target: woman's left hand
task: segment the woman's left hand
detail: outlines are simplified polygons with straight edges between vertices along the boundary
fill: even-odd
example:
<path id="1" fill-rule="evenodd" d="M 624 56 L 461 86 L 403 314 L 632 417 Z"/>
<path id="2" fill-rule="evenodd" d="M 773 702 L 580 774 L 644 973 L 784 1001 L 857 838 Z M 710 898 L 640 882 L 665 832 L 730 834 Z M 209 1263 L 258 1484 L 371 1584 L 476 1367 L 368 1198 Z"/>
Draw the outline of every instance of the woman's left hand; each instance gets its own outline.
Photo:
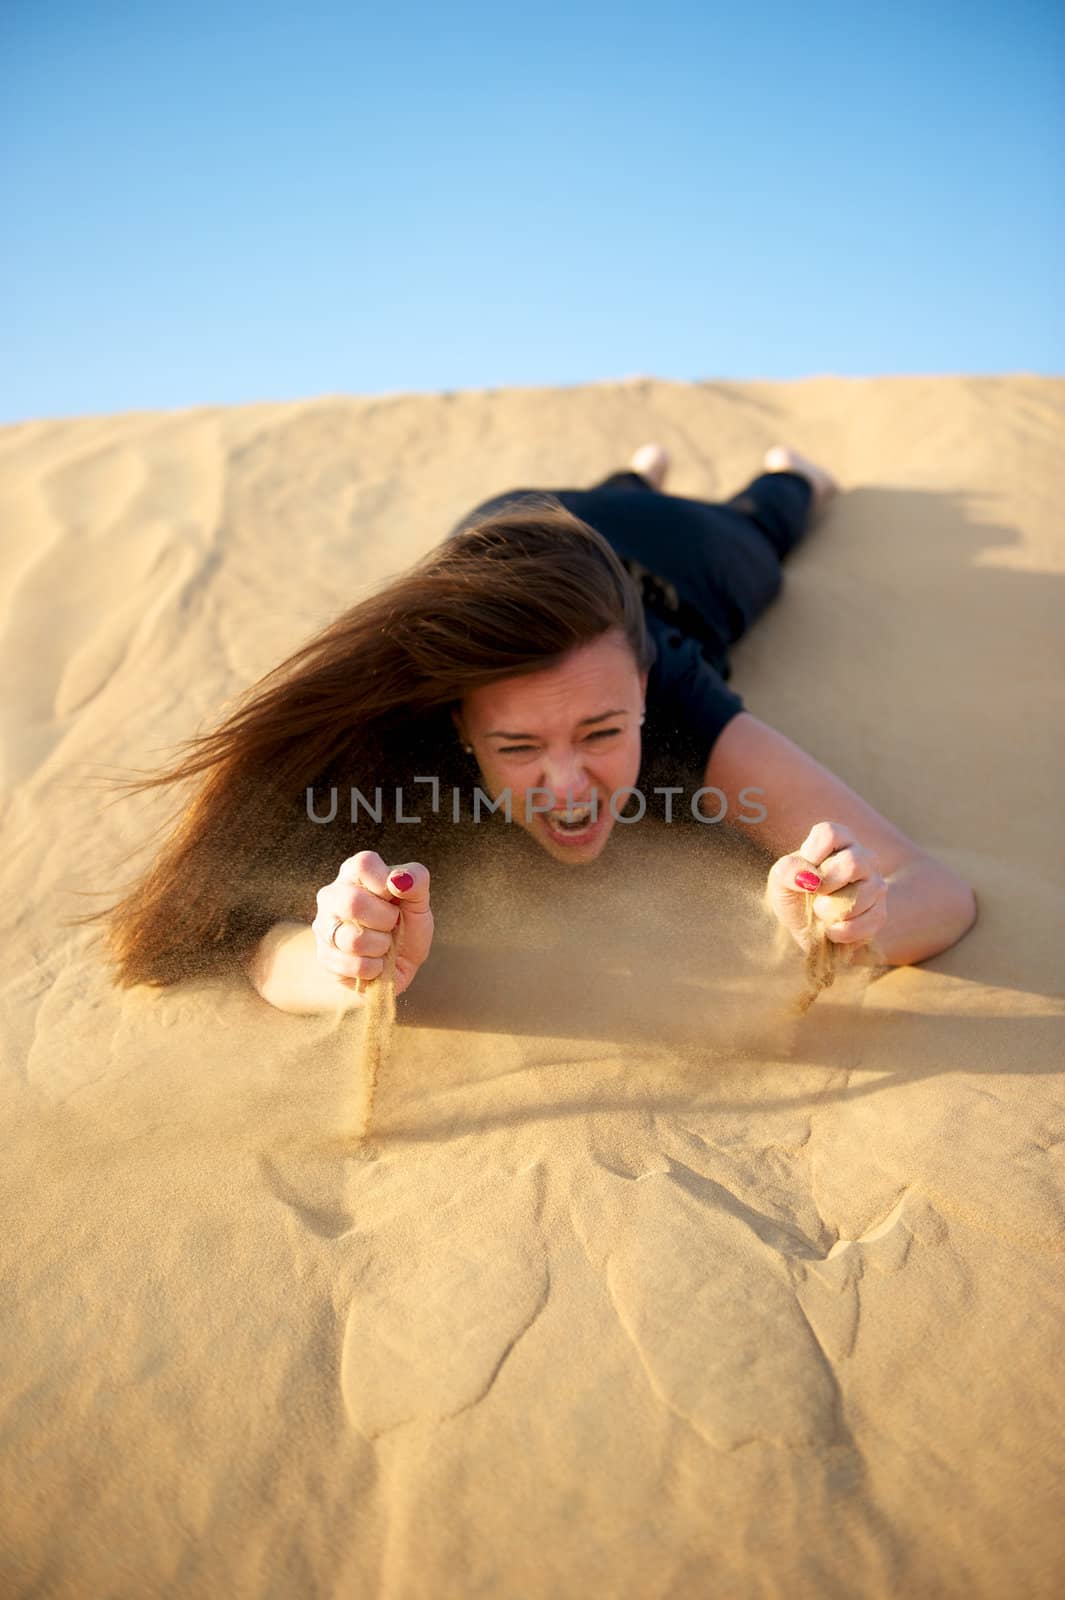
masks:
<path id="1" fill-rule="evenodd" d="M 831 916 L 835 908 L 825 898 L 847 885 L 857 885 L 853 907 L 841 918 L 827 924 L 827 938 L 834 943 L 856 944 L 874 940 L 887 919 L 887 884 L 881 873 L 876 855 L 857 841 L 852 831 L 841 824 L 824 821 L 814 825 L 797 851 L 777 859 L 769 873 L 767 887 L 772 911 L 802 949 L 808 948 L 807 903 L 813 893 L 815 914 L 826 913 Z"/>

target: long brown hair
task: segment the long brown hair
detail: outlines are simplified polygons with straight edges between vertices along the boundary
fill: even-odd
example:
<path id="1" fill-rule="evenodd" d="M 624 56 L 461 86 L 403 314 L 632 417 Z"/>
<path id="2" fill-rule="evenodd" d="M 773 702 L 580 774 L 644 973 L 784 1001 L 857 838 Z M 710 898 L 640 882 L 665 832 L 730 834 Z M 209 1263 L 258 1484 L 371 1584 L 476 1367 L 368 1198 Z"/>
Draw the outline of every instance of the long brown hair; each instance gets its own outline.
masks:
<path id="1" fill-rule="evenodd" d="M 455 746 L 449 708 L 478 685 L 537 670 L 607 632 L 621 629 L 641 670 L 650 666 L 651 652 L 639 593 L 605 539 L 545 494 L 477 516 L 381 591 L 353 606 L 254 685 L 215 731 L 183 742 L 187 754 L 150 778 L 119 785 L 126 794 L 201 779 L 155 862 L 115 905 L 72 921 L 106 921 L 105 944 L 119 984 L 166 985 L 228 964 L 247 953 L 280 915 L 314 916 L 314 889 L 332 877 L 346 853 L 327 829 L 308 822 L 307 789 L 406 761 L 410 772 L 434 771 L 424 763 Z"/>

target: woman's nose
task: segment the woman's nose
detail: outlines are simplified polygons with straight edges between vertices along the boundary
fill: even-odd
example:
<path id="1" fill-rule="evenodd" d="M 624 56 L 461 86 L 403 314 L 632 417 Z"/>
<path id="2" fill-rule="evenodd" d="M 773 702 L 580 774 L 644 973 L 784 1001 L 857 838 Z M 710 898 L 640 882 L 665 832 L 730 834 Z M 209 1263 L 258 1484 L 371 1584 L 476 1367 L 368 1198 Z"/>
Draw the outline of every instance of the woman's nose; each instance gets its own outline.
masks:
<path id="1" fill-rule="evenodd" d="M 545 756 L 542 786 L 550 790 L 558 798 L 564 800 L 567 790 L 571 790 L 575 798 L 579 797 L 589 781 L 581 753 L 574 751 Z"/>

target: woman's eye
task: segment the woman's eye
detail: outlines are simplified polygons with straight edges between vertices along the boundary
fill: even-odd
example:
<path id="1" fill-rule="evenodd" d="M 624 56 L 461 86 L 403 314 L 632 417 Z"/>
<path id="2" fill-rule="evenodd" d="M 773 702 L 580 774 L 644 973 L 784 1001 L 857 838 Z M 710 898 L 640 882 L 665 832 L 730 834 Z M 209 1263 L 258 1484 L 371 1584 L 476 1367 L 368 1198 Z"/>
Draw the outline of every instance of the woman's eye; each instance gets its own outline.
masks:
<path id="1" fill-rule="evenodd" d="M 496 753 L 503 756 L 522 755 L 534 752 L 537 747 L 529 744 L 502 747 L 498 747 Z M 586 736 L 583 742 L 598 741 L 612 738 L 622 731 L 619 727 L 596 730 Z"/>

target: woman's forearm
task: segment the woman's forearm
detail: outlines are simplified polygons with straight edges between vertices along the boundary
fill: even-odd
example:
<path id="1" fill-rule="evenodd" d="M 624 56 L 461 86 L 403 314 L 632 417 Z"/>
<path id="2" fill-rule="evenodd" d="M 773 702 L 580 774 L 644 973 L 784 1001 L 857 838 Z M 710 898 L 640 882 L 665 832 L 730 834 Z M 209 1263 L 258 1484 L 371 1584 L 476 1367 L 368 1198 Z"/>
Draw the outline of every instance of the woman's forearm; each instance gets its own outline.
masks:
<path id="1" fill-rule="evenodd" d="M 317 959 L 315 934 L 309 925 L 294 921 L 276 923 L 259 942 L 245 963 L 245 970 L 253 986 L 262 998 L 279 1010 L 296 1014 L 313 1014 L 351 1009 L 363 1003 L 353 984 L 349 987 L 325 969 Z"/>
<path id="2" fill-rule="evenodd" d="M 901 965 L 917 963 L 948 949 L 974 924 L 977 914 L 975 895 L 969 885 L 949 869 L 928 855 L 908 862 L 887 876 L 887 921 L 875 941 L 888 965 Z"/>

